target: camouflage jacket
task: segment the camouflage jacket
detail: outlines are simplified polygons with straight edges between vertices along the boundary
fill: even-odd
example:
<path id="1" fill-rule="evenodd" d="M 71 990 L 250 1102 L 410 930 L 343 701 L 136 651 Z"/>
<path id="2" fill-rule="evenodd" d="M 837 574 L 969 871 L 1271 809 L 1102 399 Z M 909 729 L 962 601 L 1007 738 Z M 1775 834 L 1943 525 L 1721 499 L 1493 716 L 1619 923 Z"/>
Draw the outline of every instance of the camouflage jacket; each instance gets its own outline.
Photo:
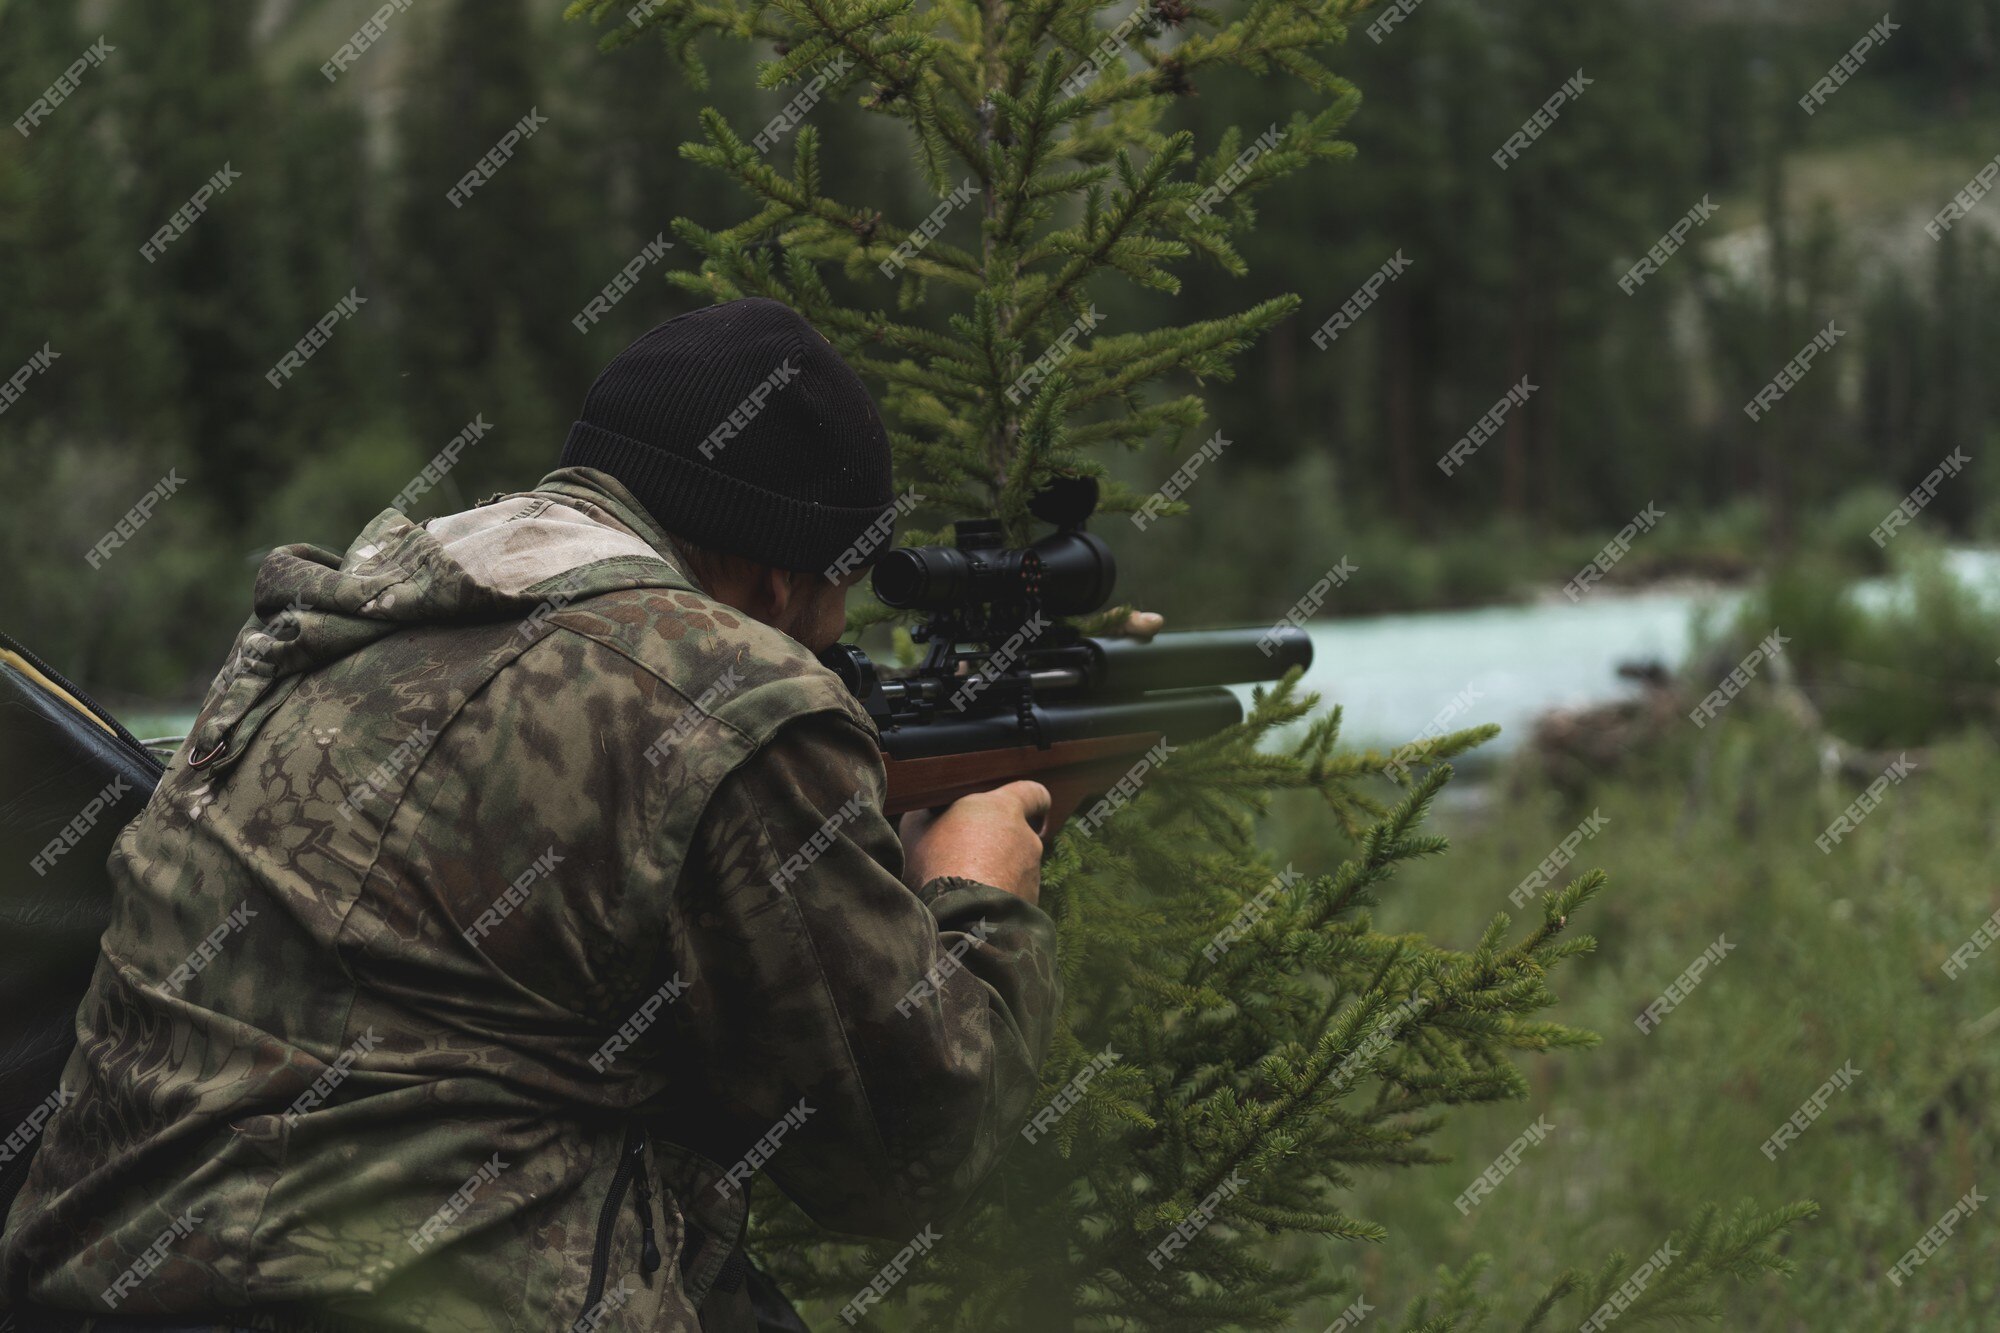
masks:
<path id="1" fill-rule="evenodd" d="M 664 534 L 615 480 L 568 468 L 529 491 L 419 526 L 387 510 L 339 557 L 305 545 L 276 549 L 259 571 L 254 614 L 153 798 L 111 855 L 117 900 L 53 1116 L 0 1248 L 0 1291 L 49 1306 L 106 1313 L 277 1311 L 277 1326 L 419 1330 L 689 1330 L 744 1227 L 748 1183 L 764 1173 L 826 1227 L 905 1241 L 971 1192 L 1030 1109 L 1057 1004 L 1052 925 L 1040 911 L 992 887 L 949 877 L 905 888 L 870 719 L 799 643 L 708 598 L 672 562 Z"/>

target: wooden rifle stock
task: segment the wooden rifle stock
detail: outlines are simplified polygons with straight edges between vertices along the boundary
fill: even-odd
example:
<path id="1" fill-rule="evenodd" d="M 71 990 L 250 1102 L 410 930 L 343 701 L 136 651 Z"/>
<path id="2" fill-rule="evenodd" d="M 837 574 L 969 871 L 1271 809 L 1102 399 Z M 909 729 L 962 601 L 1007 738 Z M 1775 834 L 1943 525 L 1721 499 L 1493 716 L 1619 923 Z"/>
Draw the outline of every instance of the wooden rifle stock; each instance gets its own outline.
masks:
<path id="1" fill-rule="evenodd" d="M 888 780 L 885 812 L 892 818 L 911 811 L 938 808 L 969 794 L 991 790 L 1014 780 L 1032 778 L 1047 787 L 1053 801 L 1041 831 L 1044 845 L 1051 844 L 1063 825 L 1084 802 L 1109 790 L 1130 768 L 1134 760 L 1162 739 L 1160 732 L 1137 732 L 1053 743 L 1046 750 L 1028 745 L 906 759 L 883 756 Z"/>

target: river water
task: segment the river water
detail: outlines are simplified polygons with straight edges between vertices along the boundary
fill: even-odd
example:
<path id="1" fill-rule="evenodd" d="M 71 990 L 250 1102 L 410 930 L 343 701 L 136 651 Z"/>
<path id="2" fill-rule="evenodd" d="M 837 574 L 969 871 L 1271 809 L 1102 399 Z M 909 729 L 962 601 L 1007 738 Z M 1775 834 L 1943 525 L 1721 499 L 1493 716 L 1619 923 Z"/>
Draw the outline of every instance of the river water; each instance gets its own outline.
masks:
<path id="1" fill-rule="evenodd" d="M 1478 752 L 1482 757 L 1504 753 L 1525 740 L 1534 717 L 1553 708 L 1599 703 L 1637 693 L 1638 685 L 1617 675 L 1620 664 L 1646 661 L 1678 669 L 1692 648 L 1698 615 L 1728 616 L 1741 602 L 1742 591 L 1710 587 L 1617 594 L 1598 588 L 1574 604 L 1559 595 L 1528 604 L 1323 621 L 1309 625 L 1316 655 L 1303 683 L 1344 708 L 1343 740 L 1349 745 L 1389 748 L 1426 733 L 1435 723 L 1442 732 L 1492 722 L 1502 725 L 1502 733 Z M 1944 566 L 1956 579 L 2000 607 L 2000 551 L 1961 549 L 1947 552 Z M 1908 597 L 1908 585 L 1892 578 L 1859 583 L 1854 595 L 1863 606 L 1880 607 Z"/>
<path id="2" fill-rule="evenodd" d="M 1552 708 L 1592 704 L 1636 692 L 1636 685 L 1617 676 L 1617 667 L 1625 662 L 1656 662 L 1673 669 L 1686 660 L 1699 607 L 1732 605 L 1740 594 L 1717 590 L 1649 592 L 1625 596 L 1589 596 L 1576 605 L 1564 600 L 1466 610 L 1392 615 L 1312 623 L 1314 659 L 1303 684 L 1344 709 L 1343 741 L 1350 746 L 1394 747 L 1430 730 L 1449 731 L 1491 722 L 1502 725 L 1501 735 L 1480 749 L 1486 756 L 1506 751 L 1523 740 L 1534 717 Z"/>

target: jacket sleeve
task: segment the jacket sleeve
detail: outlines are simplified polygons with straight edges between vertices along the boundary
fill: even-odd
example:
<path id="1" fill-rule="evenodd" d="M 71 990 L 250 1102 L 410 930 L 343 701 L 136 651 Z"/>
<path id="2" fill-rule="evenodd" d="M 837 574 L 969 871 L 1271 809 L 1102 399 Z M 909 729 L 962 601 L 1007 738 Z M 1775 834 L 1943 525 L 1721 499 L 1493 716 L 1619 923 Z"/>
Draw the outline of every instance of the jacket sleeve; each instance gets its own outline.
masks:
<path id="1" fill-rule="evenodd" d="M 940 877 L 914 892 L 901 881 L 903 850 L 882 809 L 885 773 L 873 739 L 853 719 L 837 713 L 813 713 L 793 720 L 721 782 L 700 821 L 682 887 L 680 953 L 695 968 L 687 1011 L 709 1075 L 704 1090 L 744 1142 L 751 1166 L 764 1170 L 822 1226 L 900 1240 L 961 1202 L 989 1171 L 1032 1107 L 1059 1003 L 1053 924 L 1039 908 L 976 880 Z"/>

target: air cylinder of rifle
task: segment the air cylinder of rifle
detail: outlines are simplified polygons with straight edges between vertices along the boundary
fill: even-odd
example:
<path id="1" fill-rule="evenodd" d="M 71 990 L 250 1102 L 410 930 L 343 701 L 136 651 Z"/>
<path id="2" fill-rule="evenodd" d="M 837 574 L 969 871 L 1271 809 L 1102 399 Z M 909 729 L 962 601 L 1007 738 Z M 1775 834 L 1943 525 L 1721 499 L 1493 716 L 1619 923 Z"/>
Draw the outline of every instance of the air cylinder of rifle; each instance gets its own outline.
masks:
<path id="1" fill-rule="evenodd" d="M 1229 683 L 1277 681 L 1293 666 L 1309 667 L 1314 653 L 1310 636 L 1299 628 L 1283 626 L 1273 629 L 1212 630 L 1164 633 L 1147 642 L 1117 638 L 1088 640 L 1094 651 L 1093 693 L 1119 697 Z"/>

